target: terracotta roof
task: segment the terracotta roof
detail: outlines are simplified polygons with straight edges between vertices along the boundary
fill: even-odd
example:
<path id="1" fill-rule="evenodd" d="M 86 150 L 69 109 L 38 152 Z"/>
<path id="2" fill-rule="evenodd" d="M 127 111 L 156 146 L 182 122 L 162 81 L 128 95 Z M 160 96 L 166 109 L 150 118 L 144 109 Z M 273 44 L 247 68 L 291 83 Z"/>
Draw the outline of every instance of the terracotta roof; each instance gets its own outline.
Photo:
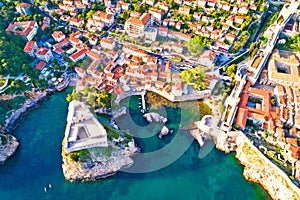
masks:
<path id="1" fill-rule="evenodd" d="M 150 20 L 151 16 L 149 13 L 145 13 L 140 17 L 140 21 L 141 20 L 143 24 L 145 24 Z"/>
<path id="2" fill-rule="evenodd" d="M 245 16 L 235 16 L 235 19 L 239 19 L 244 20 L 245 18 Z"/>
<path id="3" fill-rule="evenodd" d="M 297 138 L 286 138 L 286 142 L 289 144 L 293 145 L 294 146 L 298 146 L 298 142 Z"/>
<path id="4" fill-rule="evenodd" d="M 244 128 L 245 128 L 247 116 L 250 117 L 254 118 L 255 120 L 259 120 L 263 121 L 268 117 L 272 117 L 270 118 L 275 119 L 277 118 L 276 111 L 278 114 L 279 110 L 280 109 L 276 109 L 271 115 L 271 112 L 270 93 L 267 91 L 261 89 L 253 88 L 250 87 L 250 82 L 248 81 L 244 87 L 240 97 L 240 101 L 238 107 L 239 107 L 238 114 L 236 119 L 236 123 L 239 127 Z M 258 108 L 247 107 L 247 103 L 248 101 L 249 95 L 256 96 L 258 96 L 263 99 L 263 108 L 260 109 Z M 270 127 L 270 123 L 272 122 L 268 122 L 268 127 Z"/>
<path id="5" fill-rule="evenodd" d="M 150 12 L 155 13 L 162 15 L 165 13 L 161 10 L 153 8 L 150 8 L 149 13 L 152 13 Z"/>
<path id="6" fill-rule="evenodd" d="M 48 17 L 44 17 L 43 19 L 43 23 L 50 23 L 50 18 Z"/>
<path id="7" fill-rule="evenodd" d="M 42 68 L 45 67 L 46 63 L 47 62 L 41 61 L 39 62 L 35 65 L 36 70 L 37 69 L 40 70 L 44 69 Z"/>
<path id="8" fill-rule="evenodd" d="M 142 21 L 138 19 L 131 17 L 127 20 L 127 23 L 138 24 L 139 25 L 143 25 Z"/>
<path id="9" fill-rule="evenodd" d="M 44 31 L 45 29 L 50 27 L 49 24 L 44 23 L 41 27 L 41 30 Z"/>
<path id="10" fill-rule="evenodd" d="M 55 31 L 52 33 L 52 37 L 58 39 L 65 36 L 61 31 Z"/>
<path id="11" fill-rule="evenodd" d="M 35 54 L 39 55 L 44 56 L 50 51 L 50 49 L 43 47 L 39 47 L 41 48 L 38 48 Z"/>
<path id="12" fill-rule="evenodd" d="M 55 44 L 54 47 L 55 48 L 61 47 L 69 43 L 69 38 L 65 38 L 64 40 L 59 43 Z"/>
<path id="13" fill-rule="evenodd" d="M 70 42 L 75 44 L 79 44 L 81 40 L 77 38 L 73 37 L 70 37 L 69 40 Z"/>
<path id="14" fill-rule="evenodd" d="M 129 23 L 137 24 L 141 25 L 144 25 L 150 20 L 151 16 L 149 13 L 143 13 L 145 14 L 141 14 L 143 15 L 138 19 L 131 17 L 126 21 Z"/>
<path id="15" fill-rule="evenodd" d="M 114 16 L 112 14 L 108 14 L 104 12 L 100 11 L 97 11 L 97 12 L 93 14 L 93 18 L 100 18 L 106 20 L 108 20 L 112 18 Z"/>
<path id="16" fill-rule="evenodd" d="M 34 41 L 28 41 L 25 46 L 24 48 L 24 52 L 32 52 L 33 49 L 36 44 L 36 42 Z"/>
<path id="17" fill-rule="evenodd" d="M 227 33 L 226 36 L 226 38 L 234 39 L 236 36 L 235 35 L 231 33 Z"/>
<path id="18" fill-rule="evenodd" d="M 18 34 L 22 36 L 27 36 L 33 29 L 36 23 L 35 21 L 24 21 L 22 22 L 15 22 L 14 24 L 10 24 L 6 30 L 6 33 L 9 34 L 11 32 L 13 32 L 15 36 L 16 35 Z M 22 30 L 14 30 L 18 27 L 22 27 Z"/>
<path id="19" fill-rule="evenodd" d="M 109 38 L 102 38 L 100 42 L 102 42 L 112 44 L 114 43 L 114 40 Z"/>
<path id="20" fill-rule="evenodd" d="M 70 56 L 71 59 L 75 61 L 76 60 L 81 56 L 87 52 L 87 49 L 83 49 L 81 50 L 76 52 Z"/>
<path id="21" fill-rule="evenodd" d="M 77 66 L 76 65 L 75 70 L 77 73 L 84 73 L 86 71 L 84 69 Z"/>
<path id="22" fill-rule="evenodd" d="M 94 58 L 95 59 L 100 59 L 100 55 L 94 51 L 90 50 L 89 49 L 86 53 L 87 55 Z"/>
<path id="23" fill-rule="evenodd" d="M 160 26 L 158 29 L 159 32 L 168 32 L 168 27 L 164 26 Z"/>
<path id="24" fill-rule="evenodd" d="M 254 88 L 250 88 L 249 91 L 252 94 L 257 95 L 263 97 L 264 104 L 264 108 L 263 108 L 265 112 L 269 112 L 271 111 L 270 96 L 269 92 L 266 91 L 261 89 Z"/>
<path id="25" fill-rule="evenodd" d="M 83 22 L 83 20 L 79 18 L 72 17 L 70 20 L 70 22 L 76 23 Z"/>
<path id="26" fill-rule="evenodd" d="M 59 53 L 63 53 L 64 51 L 64 50 L 58 47 L 58 48 L 55 49 L 55 51 Z"/>
<path id="27" fill-rule="evenodd" d="M 20 3 L 15 7 L 24 8 L 25 9 L 26 8 L 31 6 L 32 5 L 24 2 Z"/>

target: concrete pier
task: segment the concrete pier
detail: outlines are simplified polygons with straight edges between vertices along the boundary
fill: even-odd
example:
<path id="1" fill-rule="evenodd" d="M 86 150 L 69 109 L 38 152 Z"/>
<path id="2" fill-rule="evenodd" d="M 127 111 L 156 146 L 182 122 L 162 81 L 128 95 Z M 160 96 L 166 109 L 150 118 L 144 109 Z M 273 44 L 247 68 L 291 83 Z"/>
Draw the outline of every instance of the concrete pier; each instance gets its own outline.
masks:
<path id="1" fill-rule="evenodd" d="M 142 109 L 145 110 L 146 110 L 145 96 L 145 93 L 143 93 L 142 95 L 141 93 L 142 103 Z"/>

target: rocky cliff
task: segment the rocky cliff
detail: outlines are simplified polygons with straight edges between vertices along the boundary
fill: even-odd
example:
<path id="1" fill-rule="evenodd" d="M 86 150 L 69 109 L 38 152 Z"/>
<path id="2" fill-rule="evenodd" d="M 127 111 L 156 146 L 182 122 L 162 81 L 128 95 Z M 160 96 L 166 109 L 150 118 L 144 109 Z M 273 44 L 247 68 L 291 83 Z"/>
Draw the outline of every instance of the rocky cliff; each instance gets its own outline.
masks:
<path id="1" fill-rule="evenodd" d="M 13 155 L 13 154 L 16 150 L 18 148 L 19 144 L 17 140 L 14 136 L 6 134 L 0 134 L 0 164 L 3 164 L 9 157 Z"/>
<path id="2" fill-rule="evenodd" d="M 76 161 L 71 157 L 72 153 L 67 154 L 63 151 L 62 155 L 63 159 L 62 167 L 64 176 L 67 180 L 77 182 L 82 181 L 93 181 L 105 178 L 113 175 L 117 172 L 123 168 L 130 167 L 134 162 L 132 158 L 131 158 L 134 154 L 138 152 L 138 149 L 135 147 L 133 139 L 129 146 L 124 148 L 121 148 L 114 145 L 107 148 L 94 148 L 86 150 L 89 152 L 88 158 L 81 160 Z"/>
<path id="3" fill-rule="evenodd" d="M 300 190 L 289 178 L 284 172 L 262 154 L 252 143 L 246 136 L 243 132 L 239 131 L 234 131 L 225 133 L 220 131 L 218 135 L 214 139 L 215 144 L 217 149 L 226 153 L 236 152 L 236 157 L 239 161 L 245 167 L 243 173 L 244 177 L 248 180 L 260 184 L 268 192 L 272 199 L 281 200 L 300 200 Z M 199 134 L 192 134 L 196 139 L 199 137 Z M 202 140 L 198 140 L 199 144 L 202 145 Z"/>
<path id="4" fill-rule="evenodd" d="M 40 102 L 46 99 L 49 95 L 51 91 L 46 91 L 42 92 L 36 92 L 31 94 L 31 98 L 25 101 L 21 108 L 18 109 L 12 112 L 10 116 L 5 120 L 5 124 L 2 128 L 2 132 L 10 132 L 15 126 L 15 124 L 16 120 L 20 118 L 23 114 L 27 112 L 31 109 L 38 106 Z"/>
<path id="5" fill-rule="evenodd" d="M 299 188 L 294 185 L 285 173 L 282 171 L 274 164 L 269 160 L 253 145 L 249 139 L 244 136 L 240 135 L 237 139 L 236 157 L 240 162 L 241 164 L 245 166 L 243 174 L 246 179 L 259 184 L 262 185 L 272 198 L 278 200 L 300 200 L 300 192 Z"/>
<path id="6" fill-rule="evenodd" d="M 5 120 L 5 124 L 1 129 L 2 134 L 0 133 L 0 164 L 4 163 L 16 150 L 19 144 L 17 140 L 14 136 L 7 134 L 13 130 L 15 126 L 16 122 L 20 117 L 31 109 L 38 106 L 40 102 L 47 98 L 51 91 L 49 90 L 50 91 L 38 92 L 27 92 L 30 96 L 30 98 L 24 102 L 24 103 L 21 108 L 18 109 L 11 112 L 10 116 Z"/>

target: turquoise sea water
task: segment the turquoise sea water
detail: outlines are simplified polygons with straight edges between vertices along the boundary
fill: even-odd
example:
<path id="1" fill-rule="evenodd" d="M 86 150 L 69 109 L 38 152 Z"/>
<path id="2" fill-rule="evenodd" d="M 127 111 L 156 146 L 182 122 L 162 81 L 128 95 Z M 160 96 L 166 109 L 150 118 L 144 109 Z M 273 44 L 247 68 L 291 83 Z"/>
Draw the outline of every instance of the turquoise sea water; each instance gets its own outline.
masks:
<path id="1" fill-rule="evenodd" d="M 64 180 L 61 168 L 61 145 L 63 137 L 67 112 L 67 103 L 65 99 L 67 92 L 63 92 L 53 96 L 42 104 L 40 108 L 34 110 L 22 118 L 14 134 L 20 141 L 21 145 L 16 153 L 5 165 L 0 167 L 0 200 L 13 199 L 70 199 L 74 200 L 91 199 L 163 199 L 205 199 L 220 200 L 227 199 L 231 200 L 236 199 L 250 200 L 257 199 L 268 199 L 268 195 L 260 186 L 247 182 L 242 175 L 242 167 L 237 162 L 233 154 L 226 155 L 216 150 L 211 151 L 204 159 L 198 159 L 199 146 L 195 141 L 180 158 L 169 166 L 158 171 L 142 174 L 134 174 L 121 172 L 114 176 L 108 179 L 91 183 L 70 183 Z M 153 135 L 150 139 L 139 139 L 138 143 L 143 147 L 145 151 L 152 150 L 169 142 L 169 139 L 159 140 Z M 48 184 L 53 185 L 50 190 Z M 44 187 L 47 187 L 47 192 L 44 191 Z"/>

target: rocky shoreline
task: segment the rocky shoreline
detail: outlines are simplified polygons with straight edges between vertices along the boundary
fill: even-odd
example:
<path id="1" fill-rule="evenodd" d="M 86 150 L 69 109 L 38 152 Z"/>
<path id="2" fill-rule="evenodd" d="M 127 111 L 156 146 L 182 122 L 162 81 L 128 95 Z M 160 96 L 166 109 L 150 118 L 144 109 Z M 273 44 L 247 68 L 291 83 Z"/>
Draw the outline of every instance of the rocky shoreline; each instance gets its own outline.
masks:
<path id="1" fill-rule="evenodd" d="M 36 108 L 39 106 L 42 101 L 48 98 L 53 91 L 51 90 L 46 90 L 48 91 L 31 93 L 31 97 L 27 100 L 24 103 L 21 108 L 20 108 L 16 110 L 11 113 L 10 117 L 5 120 L 5 123 L 1 130 L 3 134 L 11 132 L 16 126 L 16 121 L 23 115 L 30 111 L 31 109 Z"/>
<path id="2" fill-rule="evenodd" d="M 136 148 L 133 139 L 130 143 L 129 147 L 121 148 L 114 146 L 110 156 L 104 155 L 103 154 L 97 155 L 97 150 L 91 148 L 89 151 L 91 158 L 84 161 L 74 161 L 71 156 L 62 151 L 62 156 L 63 160 L 62 169 L 66 180 L 73 182 L 83 182 L 94 181 L 106 178 L 114 175 L 122 169 L 130 167 L 134 162 L 132 158 L 130 158 L 140 151 Z"/>
<path id="3" fill-rule="evenodd" d="M 49 91 L 39 92 L 30 92 L 31 97 L 27 100 L 24 103 L 21 108 L 18 109 L 12 112 L 10 116 L 5 120 L 5 124 L 2 128 L 1 126 L 0 134 L 0 138 L 3 140 L 0 140 L 0 164 L 2 164 L 15 153 L 19 145 L 18 141 L 13 135 L 9 134 L 13 131 L 16 126 L 16 124 L 17 120 L 32 109 L 38 107 L 42 101 L 49 97 L 49 96 L 52 92 L 52 90 L 47 90 Z"/>
<path id="4" fill-rule="evenodd" d="M 12 156 L 17 149 L 19 145 L 19 143 L 15 137 L 9 134 L 0 134 L 0 166 L 2 163 L 3 165 L 5 161 Z"/>
<path id="5" fill-rule="evenodd" d="M 244 166 L 243 176 L 244 176 L 246 180 L 260 184 L 268 193 L 272 199 L 279 200 L 296 200 L 300 199 L 300 190 L 289 178 L 286 174 L 273 163 L 269 160 L 252 144 L 251 140 L 247 138 L 245 134 L 239 131 L 235 131 L 237 132 L 222 133 L 216 138 L 214 140 L 217 149 L 226 153 L 235 152 L 237 160 Z"/>
<path id="6" fill-rule="evenodd" d="M 300 190 L 289 178 L 286 174 L 260 152 L 244 134 L 240 134 L 236 140 L 237 146 L 236 153 L 236 157 L 239 161 L 244 167 L 243 176 L 248 180 L 260 184 L 268 193 L 272 199 L 281 200 L 296 200 L 300 199 Z"/>

